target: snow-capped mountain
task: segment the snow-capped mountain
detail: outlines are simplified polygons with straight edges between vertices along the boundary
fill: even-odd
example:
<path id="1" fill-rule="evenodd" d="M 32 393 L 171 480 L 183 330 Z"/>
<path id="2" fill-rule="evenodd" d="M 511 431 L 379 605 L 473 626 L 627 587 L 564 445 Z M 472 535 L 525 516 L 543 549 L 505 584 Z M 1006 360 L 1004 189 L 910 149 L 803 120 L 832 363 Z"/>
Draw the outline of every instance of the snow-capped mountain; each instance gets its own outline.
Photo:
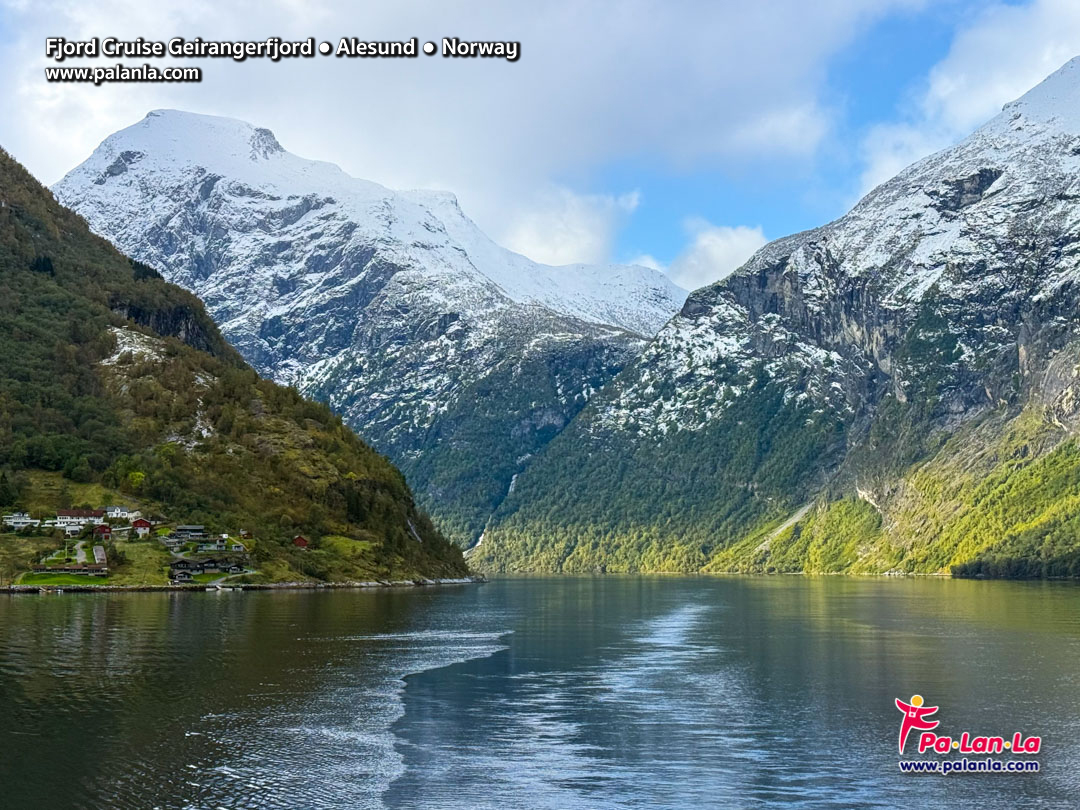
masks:
<path id="1" fill-rule="evenodd" d="M 686 294 L 659 272 L 637 266 L 543 266 L 495 245 L 463 214 L 452 194 L 424 191 L 398 192 L 349 176 L 332 164 L 302 159 L 284 150 L 271 132 L 240 121 L 174 111 L 154 111 L 137 124 L 112 135 L 52 189 L 60 201 L 82 214 L 96 232 L 202 298 L 225 335 L 260 372 L 328 401 L 356 429 L 399 463 L 422 499 L 458 540 L 474 539 L 527 461 L 678 311 Z"/>
<path id="2" fill-rule="evenodd" d="M 619 397 L 600 417 L 618 423 L 644 399 L 638 392 L 672 375 L 692 375 L 699 384 L 682 384 L 661 410 L 637 413 L 651 428 L 701 428 L 724 406 L 714 385 L 716 365 L 765 359 L 771 376 L 784 378 L 799 388 L 795 395 L 855 415 L 884 393 L 893 392 L 902 399 L 921 371 L 895 355 L 921 311 L 941 311 L 957 334 L 956 357 L 947 365 L 950 379 L 942 405 L 949 413 L 962 414 L 988 407 L 1009 395 L 1012 371 L 1030 377 L 1031 361 L 1047 352 L 1025 350 L 1035 337 L 1055 347 L 1071 338 L 1078 324 L 1065 317 L 1031 318 L 1063 297 L 1071 304 L 1080 275 L 1076 238 L 1080 223 L 1080 62 L 1077 58 L 957 146 L 922 160 L 868 194 L 849 214 L 834 223 L 768 244 L 728 281 L 696 292 L 645 352 L 636 381 L 620 381 Z"/>
<path id="3" fill-rule="evenodd" d="M 996 471 L 1004 435 L 1015 435 L 1017 414 L 1036 417 L 1055 437 L 1022 450 L 1032 462 L 1075 435 L 1080 412 L 1080 57 L 1067 64 L 962 142 L 917 163 L 869 193 L 850 213 L 829 225 L 772 242 L 726 280 L 695 292 L 634 363 L 617 377 L 521 477 L 485 542 L 489 566 L 528 567 L 538 558 L 562 568 L 596 567 L 595 547 L 635 548 L 624 564 L 683 567 L 669 552 L 680 545 L 695 565 L 777 567 L 781 542 L 766 534 L 806 503 L 817 503 L 827 517 L 829 505 L 851 493 L 885 525 L 881 542 L 851 548 L 844 567 L 936 570 L 986 550 L 965 534 L 946 551 L 904 520 L 930 502 L 911 465 L 943 463 L 941 453 L 985 452 L 962 472 Z M 552 531 L 545 521 L 554 503 L 580 527 L 587 542 L 546 549 L 534 540 Z M 812 545 L 782 564 L 805 567 Z M 979 426 L 984 433 L 940 447 L 949 436 L 966 437 Z M 571 505 L 564 494 L 587 490 L 587 495 Z"/>

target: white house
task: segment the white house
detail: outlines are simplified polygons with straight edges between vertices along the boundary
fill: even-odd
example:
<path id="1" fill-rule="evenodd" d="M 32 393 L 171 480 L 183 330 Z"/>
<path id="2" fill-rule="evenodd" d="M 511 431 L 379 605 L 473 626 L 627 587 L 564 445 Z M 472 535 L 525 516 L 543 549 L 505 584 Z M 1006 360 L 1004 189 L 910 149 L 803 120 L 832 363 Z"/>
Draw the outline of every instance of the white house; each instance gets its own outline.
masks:
<path id="1" fill-rule="evenodd" d="M 58 510 L 56 520 L 56 525 L 61 528 L 67 528 L 71 526 L 81 526 L 89 524 L 96 525 L 104 522 L 105 516 L 104 510 Z"/>
<path id="2" fill-rule="evenodd" d="M 125 506 L 105 506 L 104 511 L 106 519 L 111 520 L 131 519 L 139 514 L 130 510 Z"/>
<path id="3" fill-rule="evenodd" d="M 16 530 L 22 529 L 28 527 L 36 527 L 41 524 L 41 520 L 31 519 L 28 513 L 24 512 L 18 512 L 2 516 L 2 524 Z"/>

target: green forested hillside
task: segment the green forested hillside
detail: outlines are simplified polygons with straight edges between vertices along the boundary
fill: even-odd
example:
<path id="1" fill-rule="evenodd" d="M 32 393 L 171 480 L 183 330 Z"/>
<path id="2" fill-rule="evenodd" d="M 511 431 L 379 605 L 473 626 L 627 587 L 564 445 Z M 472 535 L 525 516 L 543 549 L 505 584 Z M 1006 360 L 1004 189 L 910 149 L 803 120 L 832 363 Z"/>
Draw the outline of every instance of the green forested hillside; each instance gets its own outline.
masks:
<path id="1" fill-rule="evenodd" d="M 788 516 L 821 482 L 819 474 L 823 461 L 836 457 L 844 447 L 844 425 L 833 415 L 797 404 L 759 374 L 753 382 L 759 395 L 734 399 L 718 421 L 704 430 L 671 433 L 663 445 L 619 433 L 614 441 L 601 431 L 591 432 L 590 423 L 608 403 L 603 391 L 570 429 L 559 436 L 521 478 L 514 492 L 495 516 L 482 545 L 469 556 L 472 564 L 497 570 L 594 571 L 697 571 L 707 564 L 714 551 Z"/>
<path id="2" fill-rule="evenodd" d="M 444 539 L 415 505 L 402 476 L 387 460 L 363 443 L 325 407 L 303 399 L 293 390 L 262 380 L 228 347 L 196 298 L 163 281 L 152 268 L 128 260 L 95 235 L 7 154 L 0 154 L 0 507 L 10 508 L 34 502 L 35 471 L 57 471 L 73 484 L 97 482 L 182 522 L 197 522 L 222 532 L 246 528 L 257 533 L 257 556 L 281 578 L 342 579 L 381 577 L 462 575 L 466 570 L 459 550 Z M 312 549 L 301 553 L 287 541 L 299 532 L 313 539 Z"/>
<path id="3" fill-rule="evenodd" d="M 566 463 L 587 465 L 597 483 L 587 494 L 561 490 L 557 501 L 542 478 L 524 483 L 521 511 L 504 510 L 470 562 L 494 570 L 595 571 L 683 571 L 765 573 L 951 573 L 956 576 L 1017 577 L 1080 577 L 1080 442 L 1044 408 L 1033 404 L 1019 412 L 1002 407 L 970 423 L 951 435 L 936 429 L 911 407 L 886 404 L 882 418 L 822 489 L 811 472 L 840 435 L 811 429 L 812 422 L 799 423 L 796 410 L 755 421 L 746 413 L 728 423 L 729 435 L 683 435 L 679 454 L 664 460 L 640 451 L 632 463 L 614 465 L 602 449 L 579 441 L 577 455 L 568 449 Z M 649 478 L 663 478 L 668 505 L 661 521 L 650 521 L 632 495 L 639 488 L 657 485 Z M 589 522 L 592 514 L 601 514 L 604 523 Z M 756 453 L 768 453 L 768 466 Z M 526 500 L 536 492 L 538 503 Z"/>
<path id="4" fill-rule="evenodd" d="M 959 576 L 1026 577 L 1075 577 L 1080 575 L 1080 446 L 1036 406 L 1017 414 L 999 410 L 962 429 L 932 452 L 927 460 L 911 465 L 893 480 L 887 495 L 873 502 L 853 496 L 817 499 L 803 518 L 765 538 L 748 538 L 714 555 L 708 570 L 832 572 L 950 572 Z"/>

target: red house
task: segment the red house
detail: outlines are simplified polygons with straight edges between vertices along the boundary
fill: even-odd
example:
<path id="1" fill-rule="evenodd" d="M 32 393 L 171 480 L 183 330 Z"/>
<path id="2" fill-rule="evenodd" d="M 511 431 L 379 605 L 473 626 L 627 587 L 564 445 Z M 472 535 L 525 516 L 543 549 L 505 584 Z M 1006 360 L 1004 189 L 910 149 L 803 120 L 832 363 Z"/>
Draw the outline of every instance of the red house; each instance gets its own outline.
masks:
<path id="1" fill-rule="evenodd" d="M 300 548 L 306 548 L 310 545 L 308 539 L 300 535 L 298 535 L 293 538 L 293 544 Z"/>
<path id="2" fill-rule="evenodd" d="M 142 537 L 146 536 L 150 533 L 152 526 L 151 522 L 144 518 L 139 518 L 131 522 L 131 524 L 137 536 Z"/>
<path id="3" fill-rule="evenodd" d="M 111 538 L 112 529 L 110 525 L 106 524 L 101 524 L 94 527 L 93 533 L 96 538 L 100 538 L 106 540 L 110 540 Z"/>

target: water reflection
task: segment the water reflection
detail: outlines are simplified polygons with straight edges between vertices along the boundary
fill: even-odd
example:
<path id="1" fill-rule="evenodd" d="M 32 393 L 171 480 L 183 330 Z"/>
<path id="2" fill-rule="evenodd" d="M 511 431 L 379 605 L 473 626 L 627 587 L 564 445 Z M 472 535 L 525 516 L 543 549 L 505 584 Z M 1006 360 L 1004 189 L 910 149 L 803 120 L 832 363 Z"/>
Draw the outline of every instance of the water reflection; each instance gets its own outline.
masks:
<path id="1" fill-rule="evenodd" d="M 135 594 L 13 598 L 0 601 L 0 699 L 8 707 L 0 754 L 0 782 L 7 798 L 22 806 L 105 807 L 378 807 L 380 793 L 402 770 L 388 727 L 400 714 L 401 675 L 501 649 L 498 637 L 490 634 L 438 637 L 436 629 L 442 619 L 428 595 L 397 592 L 321 594 L 294 592 L 267 594 Z"/>
<path id="2" fill-rule="evenodd" d="M 534 807 L 656 807 L 777 805 L 848 806 L 1061 806 L 1076 790 L 1076 734 L 1080 712 L 1074 682 L 1080 651 L 1080 591 L 1071 585 L 865 579 L 777 577 L 685 580 L 671 578 L 531 580 L 494 583 L 489 595 L 502 588 L 523 615 L 508 652 L 408 678 L 405 716 L 395 725 L 407 769 L 385 796 L 393 807 L 498 807 L 525 795 Z M 1043 774 L 914 778 L 898 774 L 895 744 L 899 718 L 891 700 L 918 692 L 933 697 L 951 727 L 997 732 L 1027 727 L 1044 736 Z M 471 719 L 459 722 L 461 706 L 469 706 Z"/>
<path id="3" fill-rule="evenodd" d="M 6 708 L 0 738 L 0 788 L 4 806 L 121 807 L 663 808 L 773 806 L 1070 806 L 1078 786 L 1080 590 L 1073 585 L 838 578 L 608 578 L 502 580 L 480 587 L 382 592 L 19 596 L 0 599 L 0 700 Z M 1041 774 L 914 777 L 897 772 L 895 744 L 899 720 L 892 699 L 925 694 L 948 728 L 1000 733 L 1019 730 L 1044 736 Z"/>

